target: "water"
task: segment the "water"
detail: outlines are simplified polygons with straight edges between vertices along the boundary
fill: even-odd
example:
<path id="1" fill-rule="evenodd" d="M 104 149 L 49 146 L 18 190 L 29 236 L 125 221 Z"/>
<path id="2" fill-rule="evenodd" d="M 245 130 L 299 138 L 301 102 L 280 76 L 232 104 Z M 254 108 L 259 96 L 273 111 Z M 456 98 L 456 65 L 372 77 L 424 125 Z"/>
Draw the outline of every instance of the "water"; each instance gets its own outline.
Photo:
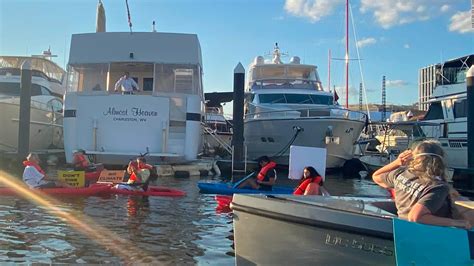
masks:
<path id="1" fill-rule="evenodd" d="M 140 250 L 139 254 L 131 254 L 128 260 L 98 244 L 88 237 L 77 231 L 64 220 L 56 217 L 42 208 L 26 200 L 15 197 L 0 197 L 0 262 L 19 263 L 141 263 L 230 265 L 234 264 L 232 220 L 232 213 L 220 213 L 216 211 L 216 203 L 213 195 L 203 195 L 199 193 L 196 183 L 200 180 L 197 176 L 188 179 L 168 178 L 160 178 L 157 184 L 178 188 L 187 192 L 187 196 L 182 198 L 151 197 L 147 198 L 118 195 L 91 197 L 59 198 L 60 202 L 56 206 L 82 220 L 89 218 L 95 223 L 108 229 Z M 371 194 L 384 195 L 384 191 L 366 180 L 347 180 L 334 176 L 328 176 L 326 183 L 327 189 L 334 194 Z M 129 250 L 125 245 L 122 250 Z"/>

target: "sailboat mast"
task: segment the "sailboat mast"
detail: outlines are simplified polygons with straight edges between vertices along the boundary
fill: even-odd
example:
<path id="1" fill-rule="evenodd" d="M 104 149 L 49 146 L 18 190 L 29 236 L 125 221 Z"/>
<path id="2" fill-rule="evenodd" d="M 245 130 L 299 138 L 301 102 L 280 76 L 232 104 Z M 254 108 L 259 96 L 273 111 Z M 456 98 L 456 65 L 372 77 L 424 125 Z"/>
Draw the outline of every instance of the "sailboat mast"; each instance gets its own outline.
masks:
<path id="1" fill-rule="evenodd" d="M 328 52 L 328 91 L 330 91 L 331 85 L 331 49 L 329 49 Z"/>
<path id="2" fill-rule="evenodd" d="M 348 94 L 349 85 L 349 41 L 349 0 L 346 0 L 346 53 L 345 57 L 346 75 L 346 108 L 349 108 L 348 101 L 349 92 Z"/>

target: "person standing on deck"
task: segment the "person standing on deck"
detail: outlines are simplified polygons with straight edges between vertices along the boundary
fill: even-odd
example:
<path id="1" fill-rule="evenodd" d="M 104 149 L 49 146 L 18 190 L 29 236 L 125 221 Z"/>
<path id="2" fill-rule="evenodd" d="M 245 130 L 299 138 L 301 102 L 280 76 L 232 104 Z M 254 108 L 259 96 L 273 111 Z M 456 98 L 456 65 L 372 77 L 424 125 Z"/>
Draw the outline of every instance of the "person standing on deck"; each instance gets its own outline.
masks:
<path id="1" fill-rule="evenodd" d="M 138 85 L 132 77 L 131 79 L 129 72 L 125 72 L 123 76 L 116 82 L 115 87 L 115 92 L 118 92 L 119 89 L 121 89 L 122 94 L 133 94 L 133 91 L 140 91 L 140 89 Z"/>

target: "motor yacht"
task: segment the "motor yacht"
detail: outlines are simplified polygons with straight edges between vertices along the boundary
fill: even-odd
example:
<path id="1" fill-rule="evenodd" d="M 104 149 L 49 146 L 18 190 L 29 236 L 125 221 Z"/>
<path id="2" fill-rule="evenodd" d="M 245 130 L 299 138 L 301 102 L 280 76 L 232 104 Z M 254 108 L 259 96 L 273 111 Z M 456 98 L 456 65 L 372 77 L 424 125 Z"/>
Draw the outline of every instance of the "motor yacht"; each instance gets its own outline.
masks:
<path id="1" fill-rule="evenodd" d="M 324 90 L 315 65 L 301 64 L 299 57 L 292 57 L 288 64 L 282 62 L 280 49 L 277 44 L 273 51 L 273 57 L 271 61 L 265 60 L 263 56 L 258 56 L 249 67 L 248 81 L 245 88 L 244 125 L 244 137 L 249 159 L 254 159 L 264 155 L 269 156 L 279 164 L 288 165 L 289 153 L 289 147 L 292 145 L 327 148 L 327 168 L 333 168 L 342 167 L 346 161 L 352 159 L 354 151 L 353 146 L 365 125 L 367 118 L 365 114 L 361 112 L 351 111 L 340 106 L 334 98 L 332 93 Z"/>
<path id="2" fill-rule="evenodd" d="M 201 122 L 204 116 L 204 97 L 202 83 L 202 63 L 200 43 L 196 34 L 149 32 L 97 32 L 72 35 L 68 67 L 68 81 L 64 104 L 64 138 L 66 158 L 67 162 L 71 162 L 73 153 L 80 148 L 102 163 L 124 165 L 131 159 L 141 154 L 146 154 L 150 163 L 195 160 L 202 147 L 202 135 Z M 127 71 L 139 86 L 140 90 L 128 95 L 115 90 L 115 84 Z"/>
<path id="3" fill-rule="evenodd" d="M 0 151 L 7 152 L 16 152 L 18 146 L 20 98 L 21 66 L 27 59 L 31 65 L 32 73 L 30 132 L 29 151 L 43 151 L 49 148 L 63 148 L 63 132 L 62 97 L 65 92 L 65 71 L 48 57 L 52 54 L 48 50 L 41 56 L 0 56 L 0 125 Z"/>

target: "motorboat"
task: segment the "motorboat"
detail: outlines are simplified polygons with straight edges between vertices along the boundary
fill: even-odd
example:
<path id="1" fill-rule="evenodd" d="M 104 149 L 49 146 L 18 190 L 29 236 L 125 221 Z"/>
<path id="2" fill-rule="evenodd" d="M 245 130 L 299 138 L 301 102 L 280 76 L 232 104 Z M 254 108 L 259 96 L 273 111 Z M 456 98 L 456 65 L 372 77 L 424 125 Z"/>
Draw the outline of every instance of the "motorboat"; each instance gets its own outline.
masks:
<path id="1" fill-rule="evenodd" d="M 371 123 L 369 128 L 373 129 L 373 138 L 368 140 L 359 140 L 357 150 L 360 151 L 359 159 L 367 168 L 371 173 L 396 159 L 400 153 L 409 148 L 416 142 L 428 139 L 435 139 L 440 134 L 441 128 L 439 124 L 422 121 L 400 121 L 398 122 L 385 122 Z M 374 142 L 379 145 L 373 145 Z"/>
<path id="2" fill-rule="evenodd" d="M 235 194 L 232 202 L 236 265 L 395 265 L 395 256 L 392 219 L 397 216 L 394 202 L 387 198 L 341 197 L 277 195 L 251 195 Z"/>
<path id="3" fill-rule="evenodd" d="M 474 64 L 474 54 L 462 59 L 445 62 L 444 67 L 435 73 L 435 85 L 431 97 L 426 103 L 429 103 L 429 108 L 423 120 L 429 122 L 437 123 L 441 125 L 441 130 L 438 139 L 446 153 L 447 161 L 448 166 L 455 169 L 467 169 L 467 109 L 466 73 L 470 65 Z"/>
<path id="4" fill-rule="evenodd" d="M 18 146 L 20 98 L 21 67 L 24 62 L 28 60 L 31 66 L 32 74 L 31 99 L 31 106 L 29 150 L 37 152 L 52 148 L 63 148 L 63 132 L 62 97 L 66 90 L 65 83 L 65 71 L 50 59 L 51 53 L 48 49 L 42 56 L 0 56 L 0 125 L 0 151 L 5 152 L 16 152 Z"/>
<path id="5" fill-rule="evenodd" d="M 146 152 L 149 163 L 184 161 L 195 160 L 202 147 L 202 135 L 201 122 L 204 116 L 204 98 L 202 82 L 202 61 L 200 43 L 196 34 L 149 32 L 97 32 L 72 35 L 68 66 L 68 80 L 64 103 L 64 144 L 67 163 L 71 162 L 75 151 L 81 149 L 102 163 L 120 165 L 127 164 L 130 159 Z M 129 72 L 131 77 L 138 83 L 140 90 L 128 95 L 115 92 L 115 84 L 125 72 Z"/>
<path id="6" fill-rule="evenodd" d="M 264 155 L 269 156 L 279 164 L 288 165 L 290 145 L 327 148 L 327 168 L 333 168 L 342 167 L 345 162 L 353 158 L 353 147 L 366 123 L 367 117 L 363 112 L 351 111 L 339 105 L 335 100 L 332 93 L 323 89 L 317 70 L 315 65 L 301 64 L 299 57 L 292 57 L 288 63 L 282 63 L 280 49 L 277 44 L 273 51 L 273 57 L 272 61 L 265 60 L 263 56 L 258 56 L 249 67 L 248 82 L 245 89 L 244 122 L 244 137 L 249 159 L 254 159 Z"/>

